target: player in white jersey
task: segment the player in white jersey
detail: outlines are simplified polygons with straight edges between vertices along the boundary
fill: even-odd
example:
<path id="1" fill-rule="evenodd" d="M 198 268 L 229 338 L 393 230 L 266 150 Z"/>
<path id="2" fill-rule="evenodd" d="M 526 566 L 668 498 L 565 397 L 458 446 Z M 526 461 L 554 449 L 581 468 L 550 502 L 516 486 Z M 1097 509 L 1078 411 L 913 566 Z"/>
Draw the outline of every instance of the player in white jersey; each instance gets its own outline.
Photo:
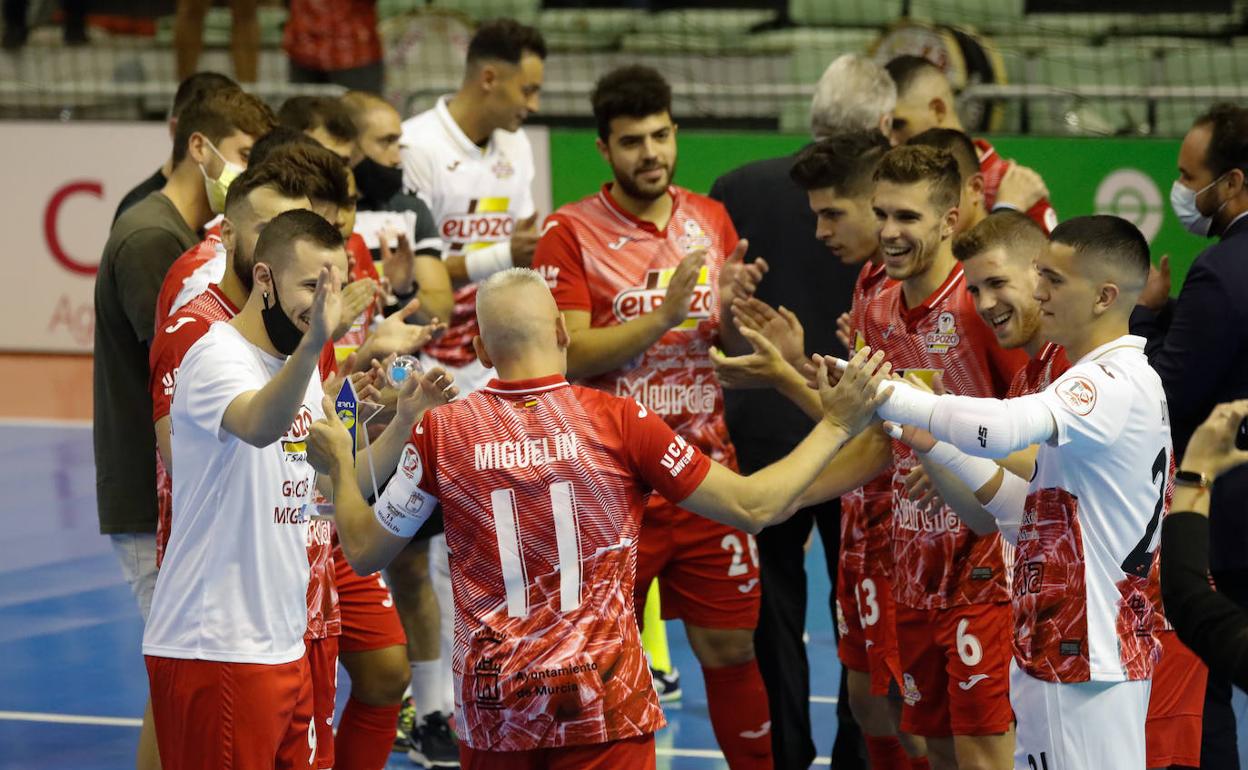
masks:
<path id="1" fill-rule="evenodd" d="M 537 240 L 536 213 L 531 188 L 535 173 L 531 146 L 520 125 L 538 109 L 547 50 L 539 31 L 506 18 L 480 25 L 469 44 L 464 78 L 457 92 L 440 98 L 434 107 L 402 123 L 401 154 L 404 189 L 419 196 L 431 209 L 441 240 L 441 254 L 456 290 L 448 330 L 421 351 L 422 363 L 447 368 L 465 394 L 483 387 L 494 373 L 478 361 L 471 342 L 477 331 L 475 308 L 476 283 L 506 267 L 530 265 Z M 436 667 L 412 656 L 412 675 L 417 725 L 433 715 L 429 728 L 437 733 L 454 706 L 449 664 L 453 641 L 451 589 L 444 534 L 437 534 L 429 542 L 429 571 L 419 569 L 419 546 L 407 550 L 389 568 L 393 593 L 414 596 L 426 574 L 431 573 L 441 615 L 440 662 Z M 440 701 L 425 703 L 416 690 L 435 676 Z"/>
<path id="2" fill-rule="evenodd" d="M 1144 339 L 1128 335 L 1129 316 L 1146 281 L 1150 262 L 1147 242 L 1135 226 L 1115 216 L 1094 216 L 1071 219 L 1055 228 L 1049 246 L 1037 259 L 1041 336 L 1064 347 L 1074 365 L 1042 392 L 1005 401 L 934 395 L 902 385 L 878 412 L 883 418 L 931 432 L 907 430 L 909 441 L 961 478 L 995 519 L 1002 534 L 1017 547 L 1012 584 L 1015 625 L 1010 697 L 1018 722 L 1015 767 L 1023 770 L 1138 769 L 1145 768 L 1145 725 L 1151 675 L 1159 652 L 1149 580 L 1160 535 L 1159 524 L 1172 492 L 1173 462 L 1167 405 L 1161 382 L 1144 355 Z M 1035 465 L 1020 477 L 990 461 L 1039 444 Z"/>

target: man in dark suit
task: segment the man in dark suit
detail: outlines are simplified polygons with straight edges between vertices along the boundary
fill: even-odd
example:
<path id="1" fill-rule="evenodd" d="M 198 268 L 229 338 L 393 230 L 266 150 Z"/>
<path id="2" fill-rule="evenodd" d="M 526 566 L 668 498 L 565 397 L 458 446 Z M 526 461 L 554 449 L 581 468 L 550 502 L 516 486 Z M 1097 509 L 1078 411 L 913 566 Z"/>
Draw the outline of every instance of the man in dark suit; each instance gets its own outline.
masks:
<path id="1" fill-rule="evenodd" d="M 1195 428 L 1204 421 L 1217 403 L 1248 398 L 1248 109 L 1222 103 L 1198 118 L 1185 136 L 1179 154 L 1179 177 L 1171 192 L 1172 209 L 1187 229 L 1197 235 L 1219 239 L 1196 258 L 1176 302 L 1166 300 L 1168 281 L 1149 281 L 1164 288 L 1143 299 L 1132 317 L 1132 332 L 1148 338 L 1147 353 L 1166 390 L 1176 457 L 1181 457 Z M 1248 522 L 1244 502 L 1248 497 L 1248 467 L 1240 467 L 1220 477 L 1211 497 L 1211 567 L 1218 590 L 1248 609 Z M 1202 768 L 1239 770 L 1235 719 L 1230 707 L 1230 683 L 1225 672 L 1210 671 L 1206 696 Z"/>
<path id="2" fill-rule="evenodd" d="M 750 257 L 765 256 L 771 268 L 754 295 L 774 307 L 784 306 L 795 313 L 805 328 L 806 351 L 841 355 L 844 349 L 836 339 L 836 318 L 849 308 L 858 266 L 843 265 L 815 238 L 816 222 L 805 191 L 788 176 L 797 154 L 750 163 L 717 179 L 709 194 L 725 205 L 740 236 L 750 241 Z M 771 706 L 773 755 L 776 768 L 809 767 L 816 755 L 811 733 L 809 668 L 803 639 L 806 615 L 806 579 L 803 547 L 817 522 L 834 588 L 828 602 L 835 618 L 835 579 L 839 545 L 839 500 L 798 512 L 789 521 L 758 536 L 762 600 L 754 647 Z M 844 131 L 879 130 L 887 136 L 897 91 L 883 67 L 866 58 L 848 54 L 835 60 L 822 76 L 812 101 L 812 133 L 817 140 Z M 811 424 L 799 409 L 774 390 L 725 390 L 726 419 L 743 473 L 754 471 L 784 456 L 806 435 Z M 864 767 L 859 750 L 859 732 L 850 714 L 842 675 L 838 705 L 838 730 L 832 766 L 852 770 Z"/>

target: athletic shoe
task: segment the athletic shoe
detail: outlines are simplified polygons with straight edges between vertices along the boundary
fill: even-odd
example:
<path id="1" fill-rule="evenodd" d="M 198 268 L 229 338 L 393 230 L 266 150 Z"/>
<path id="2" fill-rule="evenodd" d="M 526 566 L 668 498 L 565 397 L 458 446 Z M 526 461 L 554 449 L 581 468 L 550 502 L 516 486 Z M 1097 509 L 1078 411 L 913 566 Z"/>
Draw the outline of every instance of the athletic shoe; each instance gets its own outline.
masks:
<path id="1" fill-rule="evenodd" d="M 682 694 L 679 672 L 674 666 L 670 672 L 663 672 L 651 666 L 651 673 L 655 689 L 661 703 L 671 702 L 681 700 Z"/>
<path id="2" fill-rule="evenodd" d="M 409 759 L 428 768 L 460 768 L 458 740 L 447 719 L 441 712 L 434 712 L 425 716 L 423 723 L 417 730 L 411 734 L 412 746 L 408 753 Z"/>
<path id="3" fill-rule="evenodd" d="M 416 717 L 414 703 L 412 696 L 408 696 L 403 699 L 398 719 L 395 738 L 392 749 L 393 752 L 408 752 L 413 748 L 412 734 L 416 729 Z"/>

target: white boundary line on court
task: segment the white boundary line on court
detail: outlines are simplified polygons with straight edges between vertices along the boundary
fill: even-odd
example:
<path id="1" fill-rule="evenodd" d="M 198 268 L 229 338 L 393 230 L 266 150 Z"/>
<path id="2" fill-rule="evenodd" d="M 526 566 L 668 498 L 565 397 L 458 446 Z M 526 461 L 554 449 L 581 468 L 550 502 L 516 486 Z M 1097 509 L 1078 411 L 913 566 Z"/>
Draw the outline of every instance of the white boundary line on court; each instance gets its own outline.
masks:
<path id="1" fill-rule="evenodd" d="M 88 428 L 92 427 L 92 421 L 88 420 L 49 418 L 9 417 L 0 417 L 0 427 L 44 427 L 67 428 Z"/>

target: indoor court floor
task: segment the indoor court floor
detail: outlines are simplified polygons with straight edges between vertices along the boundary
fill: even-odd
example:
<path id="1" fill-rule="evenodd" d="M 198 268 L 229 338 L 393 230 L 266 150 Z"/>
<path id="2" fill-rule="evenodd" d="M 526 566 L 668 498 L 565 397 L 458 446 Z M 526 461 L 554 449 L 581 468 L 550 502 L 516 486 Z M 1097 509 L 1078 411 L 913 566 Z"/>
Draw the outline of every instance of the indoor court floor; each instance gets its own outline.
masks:
<path id="1" fill-rule="evenodd" d="M 140 654 L 141 626 L 139 614 L 107 539 L 97 533 L 90 423 L 90 363 L 61 357 L 4 357 L 0 361 L 0 402 L 6 404 L 0 412 L 0 770 L 129 770 L 134 767 L 134 750 L 148 682 Z M 658 766 L 669 770 L 697 770 L 727 767 L 714 741 L 698 669 L 679 624 L 669 623 L 673 659 L 683 674 L 684 701 L 666 708 L 669 726 L 657 736 Z M 813 677 L 812 713 L 817 729 L 818 764 L 826 765 L 835 729 L 835 699 L 839 670 L 827 606 L 828 582 L 817 537 L 807 558 L 811 571 L 809 648 Z M 415 768 L 403 755 L 393 754 L 389 768 Z M 345 692 L 349 679 L 340 671 L 340 695 Z"/>

